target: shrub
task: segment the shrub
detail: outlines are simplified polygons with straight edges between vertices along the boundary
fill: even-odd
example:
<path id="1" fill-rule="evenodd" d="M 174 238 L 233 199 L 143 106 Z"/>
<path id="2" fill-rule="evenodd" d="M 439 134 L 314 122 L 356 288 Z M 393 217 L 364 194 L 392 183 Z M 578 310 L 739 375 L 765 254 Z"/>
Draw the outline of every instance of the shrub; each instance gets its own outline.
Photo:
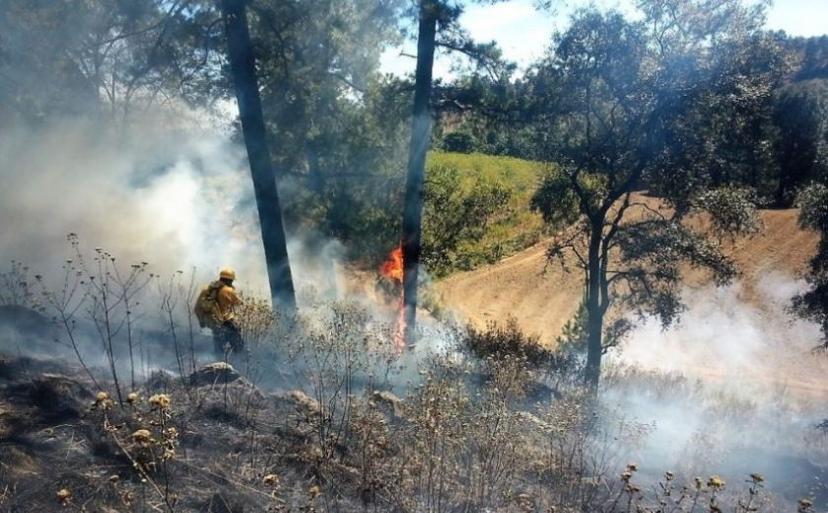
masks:
<path id="1" fill-rule="evenodd" d="M 479 143 L 473 135 L 464 131 L 457 131 L 444 135 L 442 143 L 442 149 L 449 152 L 466 153 L 470 153 L 478 149 Z"/>
<path id="2" fill-rule="evenodd" d="M 480 331 L 472 326 L 467 327 L 466 345 L 472 354 L 482 359 L 491 358 L 502 359 L 512 357 L 517 357 L 526 360 L 527 364 L 535 368 L 547 367 L 554 359 L 554 351 L 543 346 L 537 336 L 526 335 L 521 329 L 514 317 L 509 317 L 504 325 L 493 321 L 488 323 L 486 329 Z"/>

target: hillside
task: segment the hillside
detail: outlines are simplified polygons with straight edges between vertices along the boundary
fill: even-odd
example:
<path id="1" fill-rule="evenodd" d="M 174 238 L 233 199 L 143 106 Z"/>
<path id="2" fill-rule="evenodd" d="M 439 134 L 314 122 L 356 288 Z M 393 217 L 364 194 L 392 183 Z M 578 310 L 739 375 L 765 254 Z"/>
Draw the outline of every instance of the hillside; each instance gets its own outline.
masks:
<path id="1" fill-rule="evenodd" d="M 530 210 L 530 200 L 539 183 L 544 167 L 541 163 L 509 157 L 487 155 L 476 153 L 468 154 L 439 151 L 428 153 L 428 196 L 425 215 L 437 218 L 461 216 L 464 211 L 481 200 L 476 194 L 494 188 L 502 192 L 505 198 L 505 203 L 487 218 L 480 237 L 461 232 L 459 243 L 451 252 L 450 263 L 438 268 L 430 267 L 432 274 L 443 275 L 451 272 L 470 270 L 485 264 L 490 264 L 535 244 L 542 238 L 544 226 L 540 215 Z M 480 221 L 466 219 L 468 223 L 476 224 Z M 441 234 L 431 235 L 439 240 Z M 426 219 L 427 233 L 430 225 Z"/>
<path id="2" fill-rule="evenodd" d="M 446 306 L 454 310 L 459 317 L 479 326 L 491 320 L 501 320 L 513 315 L 526 332 L 540 335 L 545 342 L 552 342 L 559 333 L 562 326 L 576 311 L 582 291 L 581 277 L 575 271 L 565 274 L 558 265 L 546 265 L 545 254 L 548 242 L 542 241 L 527 249 L 504 259 L 498 263 L 467 272 L 458 273 L 438 283 L 437 290 Z M 764 228 L 757 236 L 738 241 L 728 249 L 742 269 L 740 299 L 751 303 L 761 278 L 772 272 L 794 277 L 803 271 L 817 244 L 817 235 L 798 229 L 796 210 L 770 210 L 760 212 Z M 690 273 L 687 277 L 689 286 L 695 288 L 706 285 L 704 277 Z"/>

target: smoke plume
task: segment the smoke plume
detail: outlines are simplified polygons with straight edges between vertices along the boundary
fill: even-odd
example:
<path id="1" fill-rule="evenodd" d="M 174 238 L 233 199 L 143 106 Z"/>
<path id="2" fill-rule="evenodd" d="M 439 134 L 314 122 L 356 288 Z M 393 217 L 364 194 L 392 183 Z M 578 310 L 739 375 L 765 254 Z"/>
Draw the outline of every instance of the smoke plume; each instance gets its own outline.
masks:
<path id="1" fill-rule="evenodd" d="M 819 326 L 792 317 L 786 310 L 792 296 L 801 291 L 806 284 L 779 273 L 768 273 L 749 294 L 742 283 L 720 288 L 708 287 L 684 291 L 688 307 L 679 325 L 664 331 L 656 319 L 646 318 L 612 360 L 604 399 L 628 419 L 649 427 L 641 449 L 628 452 L 628 457 L 641 463 L 655 481 L 664 470 L 679 471 L 685 478 L 717 472 L 737 486 L 751 473 L 764 474 L 768 487 L 784 501 L 794 502 L 803 497 L 814 497 L 820 508 L 828 503 L 828 493 L 824 481 L 828 474 L 825 462 L 828 435 L 817 427 L 828 414 L 828 388 L 824 380 L 828 366 L 828 359 L 811 351 L 820 341 Z"/>

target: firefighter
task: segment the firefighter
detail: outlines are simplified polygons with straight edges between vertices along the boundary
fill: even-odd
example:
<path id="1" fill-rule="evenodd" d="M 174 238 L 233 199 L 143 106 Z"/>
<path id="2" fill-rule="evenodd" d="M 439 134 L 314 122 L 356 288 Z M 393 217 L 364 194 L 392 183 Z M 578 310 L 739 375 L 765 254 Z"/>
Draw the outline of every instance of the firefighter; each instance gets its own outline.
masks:
<path id="1" fill-rule="evenodd" d="M 218 356 L 223 357 L 228 350 L 234 353 L 242 353 L 244 345 L 239 328 L 235 320 L 235 307 L 240 304 L 241 300 L 233 285 L 236 276 L 234 270 L 230 268 L 223 268 L 219 274 L 219 280 L 204 287 L 199 295 L 194 309 L 201 326 L 212 329 L 215 351 Z"/>
<path id="2" fill-rule="evenodd" d="M 228 267 L 220 270 L 219 281 L 223 286 L 218 289 L 217 296 L 217 312 L 219 324 L 218 329 L 214 331 L 214 340 L 217 352 L 224 354 L 228 348 L 235 353 L 242 353 L 244 345 L 240 330 L 235 320 L 235 307 L 242 302 L 233 285 L 236 276 L 234 270 Z"/>

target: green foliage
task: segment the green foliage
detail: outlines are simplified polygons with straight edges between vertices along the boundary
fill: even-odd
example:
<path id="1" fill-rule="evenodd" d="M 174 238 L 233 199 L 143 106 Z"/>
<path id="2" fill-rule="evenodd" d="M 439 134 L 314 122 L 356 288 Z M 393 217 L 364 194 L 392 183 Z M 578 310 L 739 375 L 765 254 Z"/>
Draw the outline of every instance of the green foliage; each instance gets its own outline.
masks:
<path id="1" fill-rule="evenodd" d="M 820 240 L 816 255 L 811 259 L 809 272 L 806 276 L 810 289 L 793 299 L 793 309 L 802 317 L 811 320 L 820 324 L 823 331 L 825 348 L 828 348 L 828 186 L 817 184 L 804 189 L 797 198 L 797 204 L 801 207 L 799 222 L 803 228 L 814 230 L 820 234 Z"/>
<path id="2" fill-rule="evenodd" d="M 257 55 L 264 109 L 269 132 L 274 135 L 270 141 L 273 156 L 281 173 L 320 181 L 330 179 L 359 164 L 358 159 L 342 162 L 342 151 L 358 152 L 367 148 L 361 137 L 370 132 L 370 143 L 377 143 L 376 155 L 382 155 L 383 146 L 375 125 L 376 121 L 366 115 L 364 130 L 354 118 L 363 110 L 358 98 L 363 95 L 368 96 L 367 101 L 374 102 L 387 84 L 381 82 L 377 72 L 381 50 L 387 43 L 398 41 L 397 19 L 402 3 L 395 0 L 314 0 L 296 4 L 270 0 L 251 3 L 251 31 L 255 44 L 262 49 Z M 403 123 L 408 116 L 398 117 L 393 109 L 384 114 L 392 121 Z M 369 104 L 363 111 L 370 115 L 373 109 Z"/>
<path id="3" fill-rule="evenodd" d="M 485 263 L 493 263 L 504 257 L 526 248 L 539 241 L 544 231 L 542 219 L 528 208 L 529 201 L 545 168 L 541 164 L 507 157 L 496 157 L 477 154 L 434 152 L 429 155 L 428 163 L 424 220 L 424 259 L 432 275 L 443 276 L 453 271 L 470 269 Z"/>
<path id="4" fill-rule="evenodd" d="M 404 84 L 392 78 L 376 78 L 368 83 L 360 101 L 342 99 L 337 101 L 315 130 L 306 136 L 305 151 L 298 153 L 300 160 L 309 157 L 282 182 L 290 187 L 291 194 L 286 196 L 285 217 L 291 225 L 317 230 L 327 237 L 336 238 L 345 244 L 352 258 L 372 266 L 399 242 L 401 198 L 407 142 L 407 95 L 399 93 Z"/>
<path id="5" fill-rule="evenodd" d="M 732 235 L 749 235 L 758 232 L 760 228 L 756 207 L 758 200 L 754 191 L 747 188 L 729 186 L 715 189 L 704 191 L 697 196 L 694 202 L 697 209 L 707 213 L 710 217 L 711 225 L 714 233 Z"/>
<path id="6" fill-rule="evenodd" d="M 37 124 L 50 116 L 83 115 L 126 116 L 135 111 L 146 109 L 171 98 L 208 103 L 219 96 L 220 68 L 214 57 L 221 31 L 212 3 L 139 0 L 124 2 L 117 0 L 68 0 L 64 2 L 31 2 L 24 0 L 13 0 L 0 3 L 0 119 Z"/>
<path id="7" fill-rule="evenodd" d="M 798 81 L 820 78 L 824 79 L 828 78 L 828 36 L 823 35 L 812 37 L 791 37 L 786 42 L 786 46 L 799 62 L 794 77 Z"/>
<path id="8" fill-rule="evenodd" d="M 575 314 L 564 325 L 561 330 L 561 334 L 556 338 L 555 343 L 556 348 L 560 350 L 582 350 L 586 349 L 587 335 L 586 323 L 587 319 L 587 313 L 585 304 L 582 300 Z"/>
<path id="9" fill-rule="evenodd" d="M 538 337 L 525 334 L 520 328 L 515 318 L 509 317 L 504 325 L 493 322 L 488 323 L 486 329 L 480 331 L 472 326 L 467 327 L 467 334 L 465 338 L 465 345 L 474 355 L 481 359 L 493 358 L 499 360 L 516 357 L 523 360 L 533 368 L 543 368 L 549 365 L 553 361 L 555 352 L 541 344 Z"/>
<path id="10" fill-rule="evenodd" d="M 626 285 L 626 291 L 614 291 L 618 298 L 629 306 L 658 316 L 666 327 L 674 322 L 684 308 L 678 292 L 681 284 L 681 264 L 687 264 L 694 268 L 710 270 L 717 285 L 728 284 L 737 274 L 735 263 L 721 251 L 720 247 L 702 234 L 696 232 L 680 222 L 668 219 L 648 219 L 641 222 L 633 223 L 619 231 L 617 242 L 621 259 L 625 268 L 612 276 Z"/>
<path id="11" fill-rule="evenodd" d="M 471 153 L 479 149 L 479 144 L 476 139 L 471 133 L 464 131 L 457 131 L 444 135 L 442 142 L 442 149 L 448 152 L 467 153 Z"/>
<path id="12" fill-rule="evenodd" d="M 573 190 L 570 178 L 563 173 L 553 172 L 545 175 L 541 185 L 531 198 L 531 208 L 541 214 L 545 222 L 556 229 L 574 224 L 578 219 L 580 215 L 579 199 Z"/>
<path id="13" fill-rule="evenodd" d="M 791 205 L 795 189 L 812 180 L 825 180 L 828 176 L 828 79 L 816 79 L 789 85 L 781 89 L 777 96 L 773 118 L 778 131 L 775 148 L 779 169 L 779 177 L 776 185 L 775 198 L 778 205 Z"/>
<path id="14" fill-rule="evenodd" d="M 602 353 L 630 330 L 630 322 L 622 318 L 606 326 L 606 316 L 618 305 L 659 316 L 665 325 L 675 321 L 682 309 L 679 293 L 681 263 L 710 271 L 717 283 L 726 283 L 737 274 L 733 262 L 723 254 L 714 236 L 750 232 L 756 229 L 754 196 L 742 187 L 723 187 L 741 181 L 728 173 L 767 166 L 767 156 L 754 154 L 755 142 L 766 134 L 760 129 L 754 130 L 745 120 L 754 119 L 770 103 L 772 85 L 781 77 L 774 42 L 761 34 L 762 10 L 735 0 L 720 1 L 712 10 L 703 2 L 671 0 L 640 2 L 643 21 L 631 21 L 618 12 L 587 8 L 576 13 L 568 30 L 556 36 L 548 56 L 527 78 L 535 105 L 547 105 L 532 116 L 537 132 L 550 135 L 538 141 L 537 155 L 560 164 L 557 174 L 547 175 L 531 203 L 556 232 L 547 256 L 565 265 L 575 264 L 584 275 L 588 339 L 587 379 L 597 385 Z M 711 230 L 693 230 L 683 219 L 698 211 L 712 214 Z M 663 197 L 664 205 L 648 204 L 632 194 L 648 186 Z"/>
<path id="15" fill-rule="evenodd" d="M 800 209 L 800 223 L 803 228 L 819 231 L 823 233 L 828 233 L 828 186 L 821 184 L 815 184 L 802 190 L 797 199 L 797 203 Z"/>
<path id="16" fill-rule="evenodd" d="M 436 84 L 434 92 L 438 132 L 444 127 L 456 133 L 470 134 L 474 142 L 474 151 L 490 155 L 502 155 L 529 159 L 533 158 L 532 148 L 536 137 L 532 125 L 527 123 L 527 112 L 531 109 L 537 109 L 539 105 L 529 105 L 531 96 L 526 93 L 526 84 L 521 80 L 505 80 L 477 73 L 467 76 L 462 76 L 449 84 Z"/>
<path id="17" fill-rule="evenodd" d="M 545 231 L 541 216 L 529 210 L 528 204 L 544 168 L 541 164 L 507 157 L 441 152 L 431 152 L 428 157 L 423 228 L 423 261 L 432 277 L 442 277 L 459 270 L 468 270 L 485 263 L 491 263 L 538 242 Z M 385 258 L 390 249 L 399 243 L 399 212 L 401 208 L 402 170 L 395 166 L 392 145 L 378 154 L 368 151 L 363 162 L 357 162 L 360 153 L 350 154 L 348 149 L 356 146 L 345 143 L 341 154 L 344 162 L 353 161 L 360 173 L 347 173 L 326 179 L 318 192 L 309 189 L 301 182 L 290 200 L 294 212 L 302 215 L 295 222 L 305 223 L 326 235 L 340 240 L 346 245 L 351 259 L 370 267 Z M 371 114 L 367 117 L 369 124 L 378 124 L 379 114 Z M 380 128 L 353 128 L 366 134 Z"/>
<path id="18" fill-rule="evenodd" d="M 489 220 L 508 203 L 510 192 L 500 184 L 480 182 L 476 183 L 467 192 L 460 189 L 460 171 L 455 168 L 433 166 L 429 169 L 426 186 L 423 237 L 423 261 L 432 274 L 439 277 L 447 273 L 452 269 L 467 264 L 466 255 L 459 252 L 462 241 L 479 240 L 486 232 Z"/>

